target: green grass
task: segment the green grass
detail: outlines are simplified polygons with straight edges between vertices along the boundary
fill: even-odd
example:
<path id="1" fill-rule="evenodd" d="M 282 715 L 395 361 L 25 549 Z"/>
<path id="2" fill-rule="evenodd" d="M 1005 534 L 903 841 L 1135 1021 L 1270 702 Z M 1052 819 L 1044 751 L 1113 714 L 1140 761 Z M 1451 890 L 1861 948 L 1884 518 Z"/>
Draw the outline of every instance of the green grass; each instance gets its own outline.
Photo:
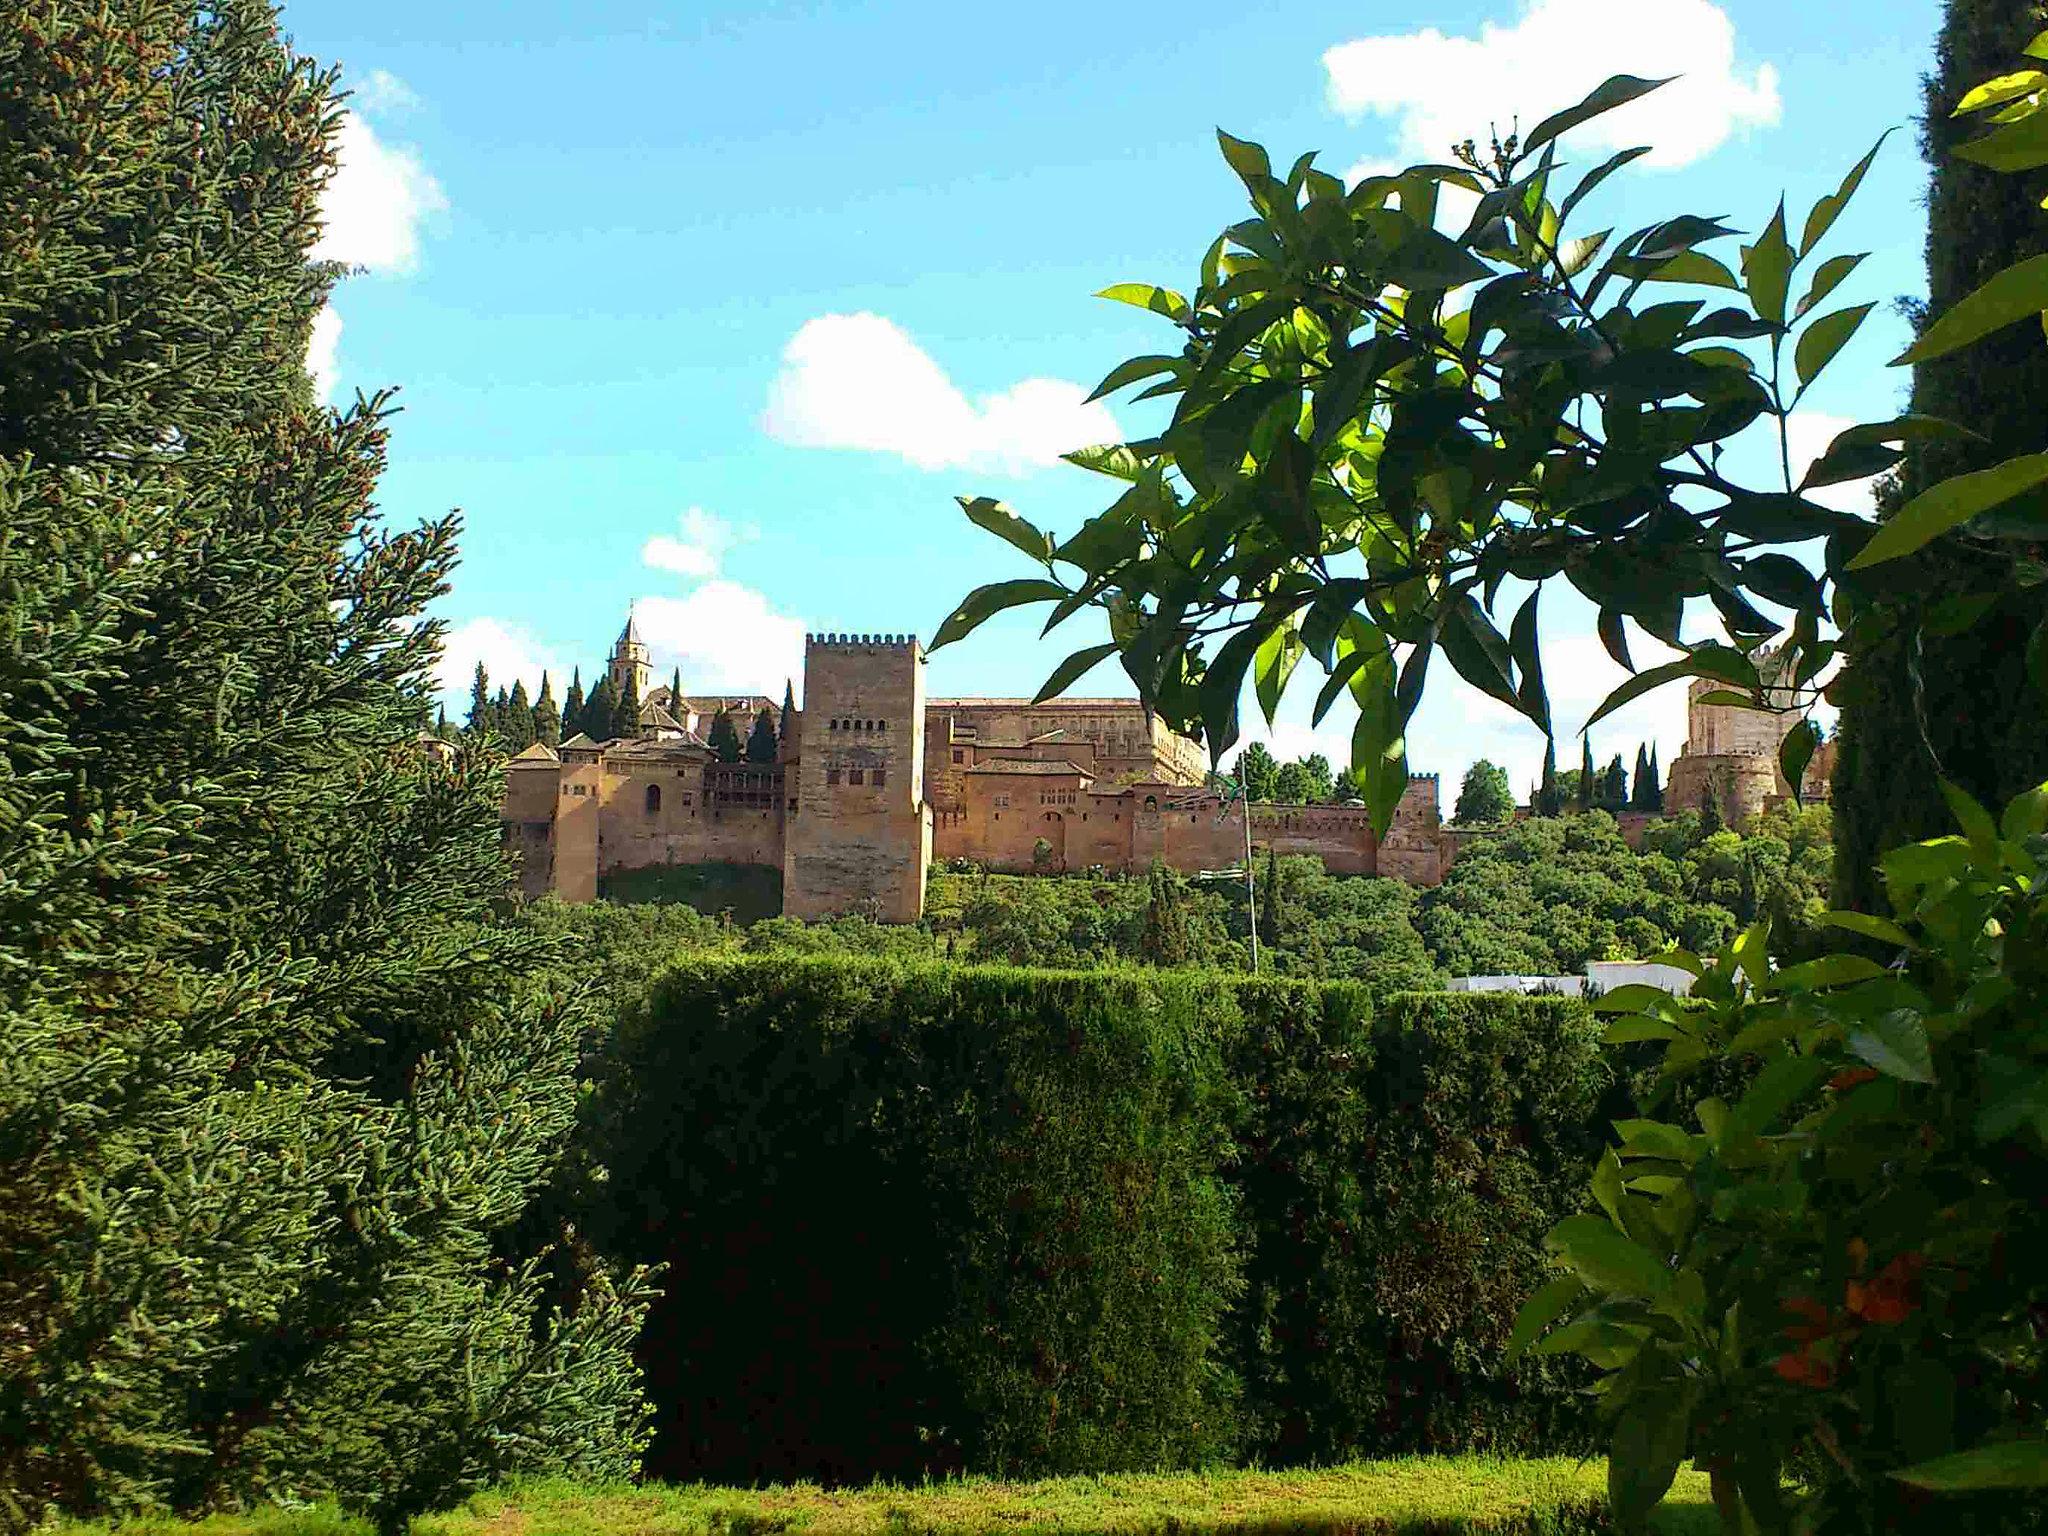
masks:
<path id="1" fill-rule="evenodd" d="M 827 1491 L 803 1484 L 751 1490 L 692 1485 L 594 1488 L 543 1480 L 477 1495 L 461 1508 L 417 1522 L 418 1536 L 757 1536 L 785 1532 L 817 1536 L 1127 1536 L 1307 1536 L 1436 1536 L 1457 1531 L 1483 1536 L 1591 1536 L 1606 1532 L 1604 1465 L 1596 1461 L 1422 1457 L 1311 1470 L 1084 1476 L 1019 1483 L 972 1479 L 909 1487 L 885 1485 Z M 321 1508 L 185 1521 L 142 1519 L 117 1526 L 63 1524 L 61 1536 L 120 1530 L 124 1536 L 364 1536 L 371 1528 Z M 1656 1525 L 1669 1536 L 1707 1536 L 1715 1527 L 1703 1475 L 1686 1471 Z"/>

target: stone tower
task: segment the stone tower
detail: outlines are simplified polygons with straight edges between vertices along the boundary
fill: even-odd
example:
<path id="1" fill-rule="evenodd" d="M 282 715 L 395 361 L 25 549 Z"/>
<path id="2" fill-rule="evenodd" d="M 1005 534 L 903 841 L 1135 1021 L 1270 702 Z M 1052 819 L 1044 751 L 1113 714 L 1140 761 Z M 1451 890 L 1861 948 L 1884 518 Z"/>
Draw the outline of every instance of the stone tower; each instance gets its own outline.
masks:
<path id="1" fill-rule="evenodd" d="M 651 682 L 652 670 L 650 653 L 640 636 L 635 621 L 629 609 L 629 616 L 608 660 L 608 672 L 614 688 L 624 695 L 629 678 L 634 686 L 634 697 L 644 703 L 647 698 Z"/>
<path id="2" fill-rule="evenodd" d="M 925 872 L 932 852 L 932 818 L 924 793 L 924 656 L 914 635 L 831 635 L 806 636 L 805 693 L 791 778 L 795 807 L 787 824 L 784 855 L 784 912 L 805 920 L 844 912 L 870 913 L 885 923 L 911 923 L 921 916 Z"/>

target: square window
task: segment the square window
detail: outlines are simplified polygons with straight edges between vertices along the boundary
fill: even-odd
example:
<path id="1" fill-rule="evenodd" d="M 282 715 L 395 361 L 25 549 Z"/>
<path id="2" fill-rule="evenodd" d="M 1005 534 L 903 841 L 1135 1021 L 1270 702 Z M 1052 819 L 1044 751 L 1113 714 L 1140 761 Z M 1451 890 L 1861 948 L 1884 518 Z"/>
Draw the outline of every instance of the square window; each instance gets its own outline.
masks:
<path id="1" fill-rule="evenodd" d="M 871 782 L 873 787 L 885 787 L 885 769 L 878 768 L 873 771 Z"/>
<path id="2" fill-rule="evenodd" d="M 964 763 L 964 752 L 960 750 L 954 750 L 951 755 L 951 759 L 954 764 L 960 764 Z"/>
<path id="3" fill-rule="evenodd" d="M 848 769 L 848 784 L 853 785 L 862 785 L 864 781 L 864 770 L 859 768 Z"/>
<path id="4" fill-rule="evenodd" d="M 841 774 L 838 768 L 828 768 L 826 772 L 826 781 L 828 785 L 837 786 L 841 781 Z"/>

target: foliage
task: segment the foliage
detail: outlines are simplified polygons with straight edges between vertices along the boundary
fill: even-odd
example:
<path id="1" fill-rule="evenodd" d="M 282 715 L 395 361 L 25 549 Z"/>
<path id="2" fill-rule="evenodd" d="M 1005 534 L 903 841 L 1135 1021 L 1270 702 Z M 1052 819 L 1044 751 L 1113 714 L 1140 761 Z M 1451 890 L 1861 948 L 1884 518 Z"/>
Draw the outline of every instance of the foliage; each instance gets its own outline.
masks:
<path id="1" fill-rule="evenodd" d="M 778 736 L 768 710 L 764 707 L 755 713 L 744 750 L 744 760 L 753 763 L 774 763 L 778 756 Z"/>
<path id="2" fill-rule="evenodd" d="M 1234 776 L 1248 800 L 1263 803 L 1276 799 L 1279 766 L 1263 743 L 1253 743 L 1240 753 L 1235 766 Z"/>
<path id="3" fill-rule="evenodd" d="M 634 739 L 639 735 L 640 707 L 636 672 L 628 667 L 624 672 L 624 683 L 617 691 L 617 698 L 603 740 Z"/>
<path id="4" fill-rule="evenodd" d="M 1615 1013 L 1610 1042 L 1663 1041 L 1662 1076 L 1675 1083 L 1734 1061 L 1749 1067 L 1749 1086 L 1732 1104 L 1714 1095 L 1695 1102 L 1691 1125 L 1647 1118 L 1623 1121 L 1591 1184 L 1601 1212 L 1568 1217 L 1546 1240 L 1562 1273 L 1527 1303 L 1516 1333 L 1526 1343 L 1559 1318 L 1572 1319 L 1535 1346 L 1544 1353 L 1581 1353 L 1604 1371 L 1604 1404 L 1614 1424 L 1611 1481 L 1618 1513 L 1628 1520 L 1655 1504 L 1683 1456 L 1708 1466 L 1727 1529 L 1857 1531 L 1936 1523 L 1974 1530 L 2038 1528 L 2048 1467 L 2041 1318 L 2048 1313 L 2048 1200 L 2048 1041 L 2039 1024 L 2048 1003 L 2048 784 L 2010 802 L 2000 823 L 1952 785 L 1944 790 L 1963 833 L 1895 850 L 1883 863 L 1898 922 L 1843 911 L 1829 920 L 1899 956 L 1890 967 L 1847 953 L 1773 970 L 1762 926 L 1747 929 L 1711 959 L 1682 958 L 1700 977 L 1687 1006 L 1644 988 L 1619 988 L 1600 1004 Z M 1785 1486 L 1789 1460 L 1800 1450 L 1801 1487 Z"/>
<path id="5" fill-rule="evenodd" d="M 1131 1473 L 1014 1483 L 971 1478 L 914 1486 L 887 1484 L 829 1492 L 812 1486 L 744 1488 L 697 1484 L 594 1487 L 552 1480 L 530 1481 L 476 1495 L 461 1509 L 421 1520 L 420 1536 L 494 1536 L 511 1528 L 585 1536 L 712 1536 L 788 1528 L 814 1536 L 895 1536 L 906 1528 L 934 1536 L 1155 1536 L 1164 1531 L 1213 1536 L 1284 1527 L 1307 1536 L 1429 1536 L 1453 1530 L 1468 1536 L 1603 1536 L 1612 1528 L 1605 1511 L 1605 1469 L 1597 1462 L 1429 1456 L 1288 1472 L 1216 1469 L 1197 1473 Z M 123 1536 L 358 1536 L 364 1529 L 327 1508 L 272 1512 L 197 1528 L 146 1523 L 124 1529 Z M 1684 1536 L 1712 1529 L 1705 1477 L 1685 1472 L 1660 1529 Z M 66 1525 L 56 1536 L 113 1536 L 103 1528 Z"/>
<path id="6" fill-rule="evenodd" d="M 553 696 L 551 682 L 547 672 L 543 670 L 539 694 L 533 708 L 533 731 L 535 740 L 552 748 L 559 746 L 562 735 L 562 716 Z"/>
<path id="7" fill-rule="evenodd" d="M 549 943 L 492 920 L 506 878 L 497 829 L 498 765 L 486 750 L 418 754 L 440 631 L 422 616 L 452 569 L 456 520 L 389 531 L 373 509 L 387 438 L 381 398 L 335 413 L 315 404 L 302 359 L 334 269 L 309 265 L 320 187 L 334 168 L 334 77 L 288 52 L 266 4 L 138 3 L 115 8 L 59 1 L 14 10 L 0 36 L 0 227 L 0 710 L 0 1467 L 0 1528 L 28 1528 L 52 1505 L 80 1514 L 230 1506 L 264 1498 L 334 1497 L 385 1527 L 518 1470 L 617 1478 L 634 1469 L 642 1409 L 630 1351 L 642 1283 L 570 1261 L 557 1311 L 509 1229 L 557 1161 L 576 1109 L 576 1041 L 590 1009 Z"/>
<path id="8" fill-rule="evenodd" d="M 743 747 L 735 725 L 727 709 L 721 708 L 714 717 L 707 735 L 707 743 L 721 762 L 731 763 L 740 761 L 743 754 Z"/>
<path id="9" fill-rule="evenodd" d="M 1462 781 L 1453 816 L 1454 823 L 1467 826 L 1496 825 L 1512 820 L 1516 805 L 1506 770 L 1486 759 L 1479 759 L 1468 769 Z"/>
<path id="10" fill-rule="evenodd" d="M 593 1136 L 610 1179 L 569 1199 L 599 1245 L 671 1264 L 641 1347 L 659 1413 L 650 1464 L 667 1475 L 854 1480 L 970 1467 L 1005 1473 L 1199 1465 L 1232 1442 L 1232 1383 L 1213 1366 L 1224 1314 L 1237 1287 L 1228 1194 L 1215 1176 L 1224 1143 L 1224 1083 L 1204 1003 L 1216 984 L 1169 972 L 1068 975 L 779 956 L 740 960 L 696 956 L 669 970 L 621 1032 L 596 1104 Z"/>
<path id="11" fill-rule="evenodd" d="M 1890 847 L 1937 835 L 1950 824 L 1936 781 L 1943 774 L 1988 804 L 1998 804 L 2048 775 L 2048 711 L 2011 705 L 2029 693 L 2029 636 L 2048 648 L 2048 593 L 2036 582 L 2011 582 L 1974 624 L 1956 630 L 1954 601 L 1975 588 L 1981 555 L 1937 548 L 1859 576 L 1863 591 L 1898 623 L 1839 684 L 1841 712 L 1833 794 L 1841 820 L 1836 877 L 1841 905 L 1882 911 L 1877 856 Z M 1927 200 L 1927 304 L 1917 311 L 1922 336 L 1938 340 L 1930 323 L 2013 265 L 2035 272 L 2032 296 L 2006 322 L 2048 309 L 2048 173 L 2019 174 L 1975 157 L 1967 142 L 1985 127 L 1981 114 L 1951 111 L 1977 83 L 1997 77 L 1996 87 L 1975 97 L 2000 111 L 2036 109 L 1997 131 L 2010 138 L 2038 126 L 2042 61 L 2019 57 L 2032 35 L 2048 26 L 2048 7 L 2009 0 L 1950 0 L 1925 84 L 1920 146 L 1932 173 Z M 1880 498 L 1881 517 L 1951 477 L 2048 448 L 2048 352 L 2033 324 L 1996 328 L 1969 349 L 1914 361 L 1910 410 L 1967 423 L 1982 437 L 1914 443 Z M 2034 528 L 2035 558 L 2048 517 L 2048 496 L 2038 489 L 2011 503 L 2003 515 L 2017 528 Z"/>
<path id="12" fill-rule="evenodd" d="M 589 694 L 581 717 L 576 728 L 594 741 L 602 742 L 613 739 L 614 725 L 620 710 L 620 697 L 615 683 L 608 671 L 601 675 Z"/>

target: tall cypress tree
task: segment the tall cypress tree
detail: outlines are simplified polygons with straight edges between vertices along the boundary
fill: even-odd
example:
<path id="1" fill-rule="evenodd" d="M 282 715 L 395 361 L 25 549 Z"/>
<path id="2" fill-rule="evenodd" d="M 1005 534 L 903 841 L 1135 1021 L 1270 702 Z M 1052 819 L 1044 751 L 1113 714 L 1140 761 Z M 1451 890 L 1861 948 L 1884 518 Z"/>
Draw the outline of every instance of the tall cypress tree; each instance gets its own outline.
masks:
<path id="1" fill-rule="evenodd" d="M 1599 787 L 1596 781 L 1596 774 L 1589 736 L 1582 736 L 1582 762 L 1575 790 L 1574 801 L 1576 808 L 1583 813 L 1595 804 Z"/>
<path id="2" fill-rule="evenodd" d="M 506 689 L 501 685 L 493 695 L 488 712 L 489 730 L 500 742 L 508 741 L 512 735 L 510 698 Z"/>
<path id="3" fill-rule="evenodd" d="M 332 1495 L 396 1531 L 409 1515 L 511 1471 L 630 1474 L 640 1413 L 629 1352 L 636 1308 L 597 1277 L 544 1302 L 509 1228 L 553 1170 L 577 1109 L 578 1034 L 591 1020 L 550 944 L 492 918 L 507 875 L 496 824 L 502 779 L 489 753 L 412 752 L 439 649 L 425 610 L 451 572 L 457 520 L 387 532 L 374 506 L 388 417 L 381 397 L 338 414 L 316 405 L 302 360 L 335 269 L 309 264 L 321 185 L 333 168 L 333 77 L 290 55 L 263 0 L 166 3 L 42 0 L 0 27 L 0 230 L 0 528 L 0 1141 L 0 1526 L 20 1530 L 54 1504 L 80 1516 Z"/>
<path id="4" fill-rule="evenodd" d="M 594 740 L 601 741 L 612 739 L 613 725 L 617 715 L 620 701 L 608 669 L 592 689 L 583 712 L 583 731 Z"/>
<path id="5" fill-rule="evenodd" d="M 1628 800 L 1628 774 L 1621 755 L 1616 753 L 1601 774 L 1597 794 L 1597 803 L 1607 810 L 1616 811 L 1627 809 Z"/>
<path id="6" fill-rule="evenodd" d="M 764 707 L 755 713 L 745 745 L 744 756 L 747 761 L 757 763 L 773 763 L 777 756 L 777 736 L 770 720 L 768 710 Z"/>
<path id="7" fill-rule="evenodd" d="M 572 682 L 565 701 L 562 719 L 562 733 L 565 738 L 586 731 L 587 703 L 580 680 L 580 667 L 572 668 Z"/>
<path id="8" fill-rule="evenodd" d="M 1962 555 L 1938 545 L 1855 576 L 1854 591 L 1896 619 L 1896 634 L 1851 659 L 1837 688 L 1841 711 L 1833 786 L 1835 871 L 1831 898 L 1838 904 L 1885 911 L 1876 860 L 1891 847 L 1956 830 L 1937 783 L 1942 774 L 1993 808 L 2048 777 L 2048 708 L 2026 673 L 2028 639 L 2048 617 L 2048 587 L 2011 588 L 1986 615 L 1960 635 L 1913 638 L 1937 602 L 1961 587 L 1970 569 Z M 1948 0 L 1933 69 L 1924 79 L 1920 142 L 1931 171 L 1926 252 L 1929 299 L 1924 316 L 1938 316 L 2009 264 L 2048 253 L 2048 169 L 2021 174 L 1994 171 L 1956 157 L 1954 147 L 1984 130 L 1983 117 L 1954 118 L 1952 109 L 1968 89 L 2024 66 L 2019 53 L 2048 23 L 2048 8 L 2034 0 Z M 2048 353 L 2038 326 L 2020 323 L 1914 369 L 1910 409 L 1960 422 L 1985 438 L 1917 441 L 1880 498 L 1881 515 L 1944 478 L 2048 448 Z M 2048 517 L 2048 491 L 2002 506 L 2001 521 Z"/>
<path id="9" fill-rule="evenodd" d="M 1555 817 L 1561 813 L 1563 803 L 1557 780 L 1554 740 L 1547 738 L 1540 783 L 1533 798 L 1532 811 L 1536 816 Z"/>
<path id="10" fill-rule="evenodd" d="M 518 752 L 533 744 L 536 738 L 534 711 L 521 679 L 515 680 L 509 700 L 506 724 L 506 740 L 509 751 Z"/>
<path id="11" fill-rule="evenodd" d="M 680 670 L 679 664 L 673 671 L 670 685 L 668 709 L 680 720 L 680 715 L 682 695 Z"/>
<path id="12" fill-rule="evenodd" d="M 785 679 L 785 696 L 777 723 L 778 758 L 788 758 L 788 748 L 796 714 L 793 695 L 793 680 Z"/>
<path id="13" fill-rule="evenodd" d="M 1649 810 L 1648 796 L 1649 788 L 1648 784 L 1649 772 L 1646 744 L 1639 743 L 1634 766 L 1632 785 L 1628 799 L 1629 809 L 1637 811 Z"/>
<path id="14" fill-rule="evenodd" d="M 550 747 L 558 746 L 562 735 L 562 717 L 551 692 L 551 682 L 548 674 L 544 669 L 538 698 L 534 707 L 534 731 L 536 740 Z"/>
<path id="15" fill-rule="evenodd" d="M 492 703 L 488 685 L 488 676 L 483 662 L 479 660 L 475 668 L 470 699 L 465 720 L 465 728 L 472 736 L 481 736 L 490 729 Z"/>
<path id="16" fill-rule="evenodd" d="M 612 716 L 608 735 L 610 739 L 633 739 L 639 735 L 640 705 L 638 695 L 636 674 L 629 668 Z"/>
<path id="17" fill-rule="evenodd" d="M 735 726 L 728 712 L 722 707 L 715 716 L 708 733 L 708 744 L 721 761 L 729 763 L 740 761 L 743 754 L 743 747 Z"/>
<path id="18" fill-rule="evenodd" d="M 1644 809 L 1661 814 L 1664 809 L 1664 789 L 1659 766 L 1657 744 L 1652 742 L 1649 749 L 1648 767 L 1649 771 L 1649 785 Z"/>

